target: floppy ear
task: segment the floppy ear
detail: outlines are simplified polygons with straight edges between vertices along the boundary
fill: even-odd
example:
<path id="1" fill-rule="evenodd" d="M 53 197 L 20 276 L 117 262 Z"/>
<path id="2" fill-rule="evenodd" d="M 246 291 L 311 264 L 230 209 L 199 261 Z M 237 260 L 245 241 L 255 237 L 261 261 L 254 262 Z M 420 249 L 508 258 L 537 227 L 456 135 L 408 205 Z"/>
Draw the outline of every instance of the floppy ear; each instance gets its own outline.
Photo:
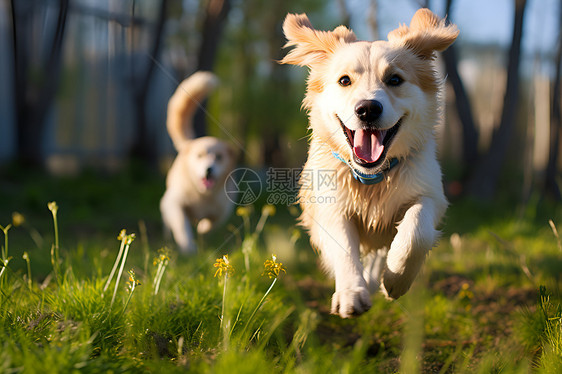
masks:
<path id="1" fill-rule="evenodd" d="M 284 20 L 283 30 L 288 41 L 284 47 L 296 46 L 279 62 L 285 64 L 290 64 L 302 66 L 310 66 L 318 63 L 324 61 L 326 56 L 334 52 L 337 48 L 343 44 L 352 42 L 356 40 L 355 34 L 350 30 L 344 26 L 340 26 L 332 31 L 319 31 L 314 29 L 306 14 L 288 14 Z"/>
<path id="2" fill-rule="evenodd" d="M 423 59 L 431 59 L 435 58 L 434 51 L 443 51 L 455 41 L 459 33 L 459 31 L 456 25 L 446 25 L 445 20 L 441 20 L 429 10 L 424 8 L 417 11 L 414 15 L 411 21 L 410 26 L 402 25 L 388 34 L 388 39 L 392 44 L 401 45 L 411 50 Z"/>

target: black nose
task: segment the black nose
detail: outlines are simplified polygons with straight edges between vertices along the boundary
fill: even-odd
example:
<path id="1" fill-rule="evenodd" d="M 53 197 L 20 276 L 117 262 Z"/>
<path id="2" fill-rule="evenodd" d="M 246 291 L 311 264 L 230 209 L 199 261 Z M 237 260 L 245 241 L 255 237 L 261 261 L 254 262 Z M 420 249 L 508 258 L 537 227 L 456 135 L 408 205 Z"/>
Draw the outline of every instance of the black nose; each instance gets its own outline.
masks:
<path id="1" fill-rule="evenodd" d="M 357 116 L 361 121 L 366 123 L 370 123 L 378 119 L 383 111 L 383 106 L 379 101 L 375 100 L 363 100 L 358 103 L 355 108 L 355 112 Z"/>
<path id="2" fill-rule="evenodd" d="M 212 167 L 208 167 L 206 170 L 206 178 L 209 179 L 212 175 Z"/>

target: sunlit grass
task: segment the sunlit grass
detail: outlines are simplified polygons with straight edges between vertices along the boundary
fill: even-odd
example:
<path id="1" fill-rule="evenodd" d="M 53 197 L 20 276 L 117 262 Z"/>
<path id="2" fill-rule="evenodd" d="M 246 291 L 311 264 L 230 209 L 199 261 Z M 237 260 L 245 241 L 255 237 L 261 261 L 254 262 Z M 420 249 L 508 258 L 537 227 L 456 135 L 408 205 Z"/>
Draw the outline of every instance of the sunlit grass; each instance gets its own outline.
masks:
<path id="1" fill-rule="evenodd" d="M 219 373 L 258 372 L 321 373 L 394 372 L 489 373 L 559 372 L 562 360 L 560 299 L 562 252 L 559 248 L 561 209 L 524 216 L 511 215 L 506 207 L 472 207 L 463 203 L 451 207 L 440 244 L 430 253 L 423 271 L 408 294 L 393 303 L 375 294 L 371 311 L 355 319 L 343 320 L 328 313 L 334 283 L 318 271 L 317 256 L 308 245 L 307 237 L 295 225 L 295 213 L 282 207 L 243 208 L 231 219 L 231 231 L 220 237 L 202 238 L 201 254 L 184 258 L 174 251 L 157 250 L 165 245 L 150 220 L 147 228 L 128 228 L 141 234 L 142 243 L 133 243 L 124 232 L 118 245 L 114 237 L 120 227 L 127 227 L 119 222 L 109 229 L 94 211 L 89 224 L 102 228 L 91 238 L 77 241 L 68 225 L 81 210 L 62 203 L 50 220 L 43 201 L 36 206 L 43 211 L 41 220 L 6 213 L 0 223 L 15 217 L 20 225 L 3 226 L 2 264 L 0 286 L 0 372 L 111 372 L 176 372 Z M 480 223 L 473 221 L 485 212 L 492 215 Z M 139 222 L 138 205 L 129 222 Z M 234 271 L 227 275 L 226 259 Z M 30 236 L 30 227 L 38 227 L 37 233 Z M 504 213 L 493 215 L 494 208 Z"/>

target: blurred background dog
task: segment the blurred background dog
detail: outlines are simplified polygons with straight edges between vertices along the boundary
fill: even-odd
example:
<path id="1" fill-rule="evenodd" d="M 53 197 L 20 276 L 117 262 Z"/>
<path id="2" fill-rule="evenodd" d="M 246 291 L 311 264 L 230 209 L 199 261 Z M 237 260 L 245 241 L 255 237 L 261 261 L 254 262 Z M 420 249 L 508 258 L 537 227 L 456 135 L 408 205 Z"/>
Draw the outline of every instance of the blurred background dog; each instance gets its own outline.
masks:
<path id="1" fill-rule="evenodd" d="M 192 229 L 192 224 L 200 235 L 206 233 L 227 219 L 233 208 L 233 202 L 226 196 L 224 186 L 227 176 L 233 171 L 236 160 L 236 151 L 231 145 L 217 138 L 209 136 L 193 138 L 192 118 L 201 101 L 218 85 L 218 79 L 211 72 L 196 72 L 180 84 L 168 102 L 167 130 L 178 153 L 167 175 L 165 192 L 160 203 L 160 207 L 165 228 L 170 230 L 176 243 L 183 253 L 192 253 L 197 250 Z"/>

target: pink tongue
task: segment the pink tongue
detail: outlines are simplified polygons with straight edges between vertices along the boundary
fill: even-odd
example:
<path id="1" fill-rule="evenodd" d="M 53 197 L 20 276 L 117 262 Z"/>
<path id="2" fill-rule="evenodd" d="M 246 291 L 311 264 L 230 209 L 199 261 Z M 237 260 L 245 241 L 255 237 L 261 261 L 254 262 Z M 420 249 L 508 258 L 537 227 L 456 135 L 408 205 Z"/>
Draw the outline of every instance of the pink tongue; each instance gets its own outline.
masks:
<path id="1" fill-rule="evenodd" d="M 359 129 L 355 131 L 354 138 L 354 147 L 353 149 L 355 156 L 364 161 L 369 163 L 376 162 L 380 157 L 384 150 L 384 146 L 382 143 L 386 131 L 368 130 Z"/>
<path id="2" fill-rule="evenodd" d="M 214 181 L 210 179 L 205 178 L 204 177 L 202 181 L 205 188 L 209 189 L 213 187 L 214 183 Z"/>

